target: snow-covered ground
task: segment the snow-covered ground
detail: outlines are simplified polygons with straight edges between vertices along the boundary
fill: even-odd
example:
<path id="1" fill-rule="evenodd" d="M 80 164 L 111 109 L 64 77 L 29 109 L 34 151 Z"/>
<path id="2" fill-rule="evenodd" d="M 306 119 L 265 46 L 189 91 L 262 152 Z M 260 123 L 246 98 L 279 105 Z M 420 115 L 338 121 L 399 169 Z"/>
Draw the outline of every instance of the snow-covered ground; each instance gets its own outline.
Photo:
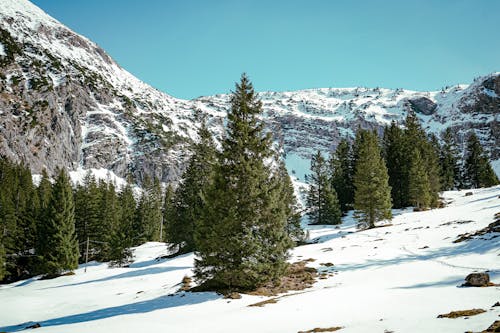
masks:
<path id="1" fill-rule="evenodd" d="M 327 279 L 319 280 L 312 288 L 299 292 L 291 292 L 274 304 L 268 304 L 263 307 L 247 307 L 267 297 L 243 295 L 242 299 L 230 300 L 213 293 L 176 293 L 183 275 L 192 275 L 193 254 L 160 261 L 154 259 L 168 251 L 163 243 L 148 243 L 135 249 L 135 262 L 128 268 L 108 268 L 106 264 L 90 263 L 85 273 L 83 265 L 76 271 L 76 275 L 41 281 L 31 279 L 0 287 L 0 331 L 18 331 L 34 323 L 41 323 L 37 332 L 176 332 L 294 332 L 320 327 L 343 326 L 342 332 L 457 332 L 485 330 L 500 314 L 500 307 L 491 306 L 500 299 L 500 287 L 476 288 L 459 287 L 468 273 L 488 270 L 493 281 L 500 284 L 500 237 L 494 238 L 492 234 L 462 243 L 453 243 L 457 235 L 481 229 L 493 221 L 494 214 L 500 211 L 500 187 L 476 190 L 472 196 L 465 196 L 466 191 L 443 193 L 449 204 L 446 208 L 424 212 L 396 211 L 392 226 L 357 232 L 349 215 L 340 228 L 326 227 L 314 227 L 310 229 L 311 239 L 317 243 L 296 248 L 292 252 L 291 261 L 311 258 L 316 259 L 309 266 L 336 273 Z M 437 319 L 438 314 L 483 307 L 487 312 L 465 319 Z M 321 263 L 334 263 L 328 268 Z"/>

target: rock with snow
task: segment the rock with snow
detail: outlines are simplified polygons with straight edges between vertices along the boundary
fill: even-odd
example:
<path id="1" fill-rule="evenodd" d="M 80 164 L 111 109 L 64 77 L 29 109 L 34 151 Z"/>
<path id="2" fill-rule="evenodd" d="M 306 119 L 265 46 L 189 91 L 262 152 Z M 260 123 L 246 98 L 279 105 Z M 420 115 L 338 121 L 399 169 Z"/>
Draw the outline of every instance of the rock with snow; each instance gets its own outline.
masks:
<path id="1" fill-rule="evenodd" d="M 477 287 L 486 287 L 490 285 L 490 277 L 488 273 L 484 272 L 480 273 L 472 273 L 468 275 L 465 279 L 466 283 L 465 282 L 464 286 Z"/>

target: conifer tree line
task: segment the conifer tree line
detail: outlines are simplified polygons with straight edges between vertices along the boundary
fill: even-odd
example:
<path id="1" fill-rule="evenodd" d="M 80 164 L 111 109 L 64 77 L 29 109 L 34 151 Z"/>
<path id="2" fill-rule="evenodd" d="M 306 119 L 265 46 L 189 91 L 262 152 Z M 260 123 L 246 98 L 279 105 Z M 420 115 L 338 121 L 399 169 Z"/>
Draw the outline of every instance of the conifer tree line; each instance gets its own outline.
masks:
<path id="1" fill-rule="evenodd" d="M 112 182 L 98 181 L 89 172 L 80 184 L 72 187 L 67 173 L 62 169 L 53 181 L 44 173 L 38 185 L 34 186 L 30 169 L 1 158 L 0 168 L 0 280 L 10 281 L 38 274 L 54 276 L 75 268 L 87 259 L 109 262 L 113 265 L 126 265 L 131 258 L 130 248 L 148 241 L 164 241 L 170 244 L 172 255 L 196 251 L 195 278 L 204 288 L 220 290 L 247 290 L 277 279 L 286 271 L 288 250 L 297 242 L 304 240 L 294 189 L 281 157 L 272 147 L 272 138 L 261 119 L 262 105 L 245 73 L 232 94 L 226 132 L 221 141 L 222 149 L 217 149 L 203 119 L 198 132 L 199 140 L 193 145 L 191 155 L 181 181 L 175 188 L 169 185 L 163 191 L 158 180 L 145 178 L 140 196 L 135 195 L 131 184 L 118 189 Z M 340 220 L 340 209 L 328 213 Z"/>
<path id="2" fill-rule="evenodd" d="M 311 224 L 340 224 L 340 218 L 335 214 L 329 213 L 339 210 L 344 214 L 354 208 L 360 227 L 373 227 L 375 222 L 391 218 L 391 208 L 400 208 L 412 206 L 417 210 L 423 210 L 440 206 L 439 192 L 447 190 L 496 186 L 499 181 L 491 166 L 487 155 L 481 146 L 477 136 L 473 132 L 468 135 L 464 153 L 460 153 L 458 145 L 450 127 L 443 133 L 441 143 L 435 135 L 426 135 L 414 113 L 410 111 L 402 128 L 394 122 L 384 128 L 383 135 L 379 136 L 376 132 L 358 129 L 352 143 L 343 138 L 327 161 L 319 151 L 311 158 L 311 173 L 307 178 L 310 187 L 307 200 L 308 216 Z"/>
<path id="3" fill-rule="evenodd" d="M 50 179 L 44 171 L 40 181 L 35 187 L 29 168 L 20 164 L 11 163 L 5 158 L 0 158 L 0 281 L 12 281 L 40 274 L 50 277 L 75 269 L 78 265 L 86 260 L 110 261 L 112 265 L 126 265 L 130 258 L 130 247 L 139 245 L 146 241 L 164 241 L 163 222 L 163 194 L 158 181 L 145 180 L 142 193 L 136 198 L 130 183 L 118 191 L 112 182 L 96 180 L 90 172 L 86 174 L 82 182 L 73 187 L 66 170 L 60 170 L 54 179 Z"/>

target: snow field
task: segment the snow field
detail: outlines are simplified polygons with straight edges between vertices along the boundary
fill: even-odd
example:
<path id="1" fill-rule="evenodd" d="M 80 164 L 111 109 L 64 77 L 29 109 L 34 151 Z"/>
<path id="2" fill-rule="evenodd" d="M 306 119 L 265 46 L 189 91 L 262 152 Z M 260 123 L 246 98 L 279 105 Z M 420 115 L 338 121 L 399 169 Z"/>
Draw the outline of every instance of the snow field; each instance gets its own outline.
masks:
<path id="1" fill-rule="evenodd" d="M 107 332 L 111 330 L 125 332 L 296 332 L 317 327 L 344 326 L 343 332 L 446 332 L 479 331 L 488 327 L 500 314 L 500 308 L 490 308 L 500 297 L 500 287 L 478 288 L 459 288 L 465 276 L 471 272 L 488 270 L 493 281 L 500 283 L 500 237 L 493 238 L 491 234 L 462 243 L 452 243 L 459 234 L 479 230 L 493 221 L 493 215 L 500 210 L 500 185 L 494 188 L 473 190 L 473 196 L 465 196 L 465 191 L 444 192 L 448 204 L 447 208 L 415 213 L 408 209 L 396 211 L 390 226 L 363 231 L 356 231 L 352 215 L 347 216 L 339 228 L 323 226 L 310 227 L 311 240 L 316 243 L 295 248 L 291 253 L 291 261 L 314 259 L 309 265 L 321 271 L 335 273 L 331 277 L 318 281 L 312 288 L 288 293 L 274 304 L 268 304 L 263 307 L 247 307 L 268 297 L 244 295 L 240 300 L 230 300 L 214 293 L 176 293 L 184 275 L 191 275 L 194 256 L 190 254 L 171 259 L 155 260 L 159 256 L 169 254 L 166 245 L 161 243 L 147 243 L 134 249 L 135 261 L 129 268 L 108 268 L 106 264 L 90 263 L 85 274 L 83 265 L 73 275 L 42 281 L 31 279 L 0 287 L 0 331 L 14 332 L 38 321 L 42 326 L 36 332 Z M 436 319 L 440 313 L 483 307 L 488 312 L 466 319 Z M 328 268 L 324 263 L 334 263 Z"/>

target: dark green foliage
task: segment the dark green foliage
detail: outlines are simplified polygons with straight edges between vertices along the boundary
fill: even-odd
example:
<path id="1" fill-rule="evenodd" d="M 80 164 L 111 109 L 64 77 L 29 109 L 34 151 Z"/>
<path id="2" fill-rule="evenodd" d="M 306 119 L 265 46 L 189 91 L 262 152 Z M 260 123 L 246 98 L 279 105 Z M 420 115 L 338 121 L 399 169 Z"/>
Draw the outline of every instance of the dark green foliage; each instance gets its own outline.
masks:
<path id="1" fill-rule="evenodd" d="M 329 176 L 327 163 L 319 151 L 311 158 L 311 174 L 307 178 L 308 182 L 310 186 L 307 199 L 307 204 L 309 220 L 310 224 L 341 224 L 341 214 L 340 207 L 335 190 L 333 187 Z"/>
<path id="2" fill-rule="evenodd" d="M 118 196 L 118 208 L 120 206 L 116 228 L 115 226 L 110 237 L 110 247 L 107 254 L 111 266 L 124 266 L 131 260 L 131 253 L 130 248 L 134 242 L 134 232 L 133 227 L 136 211 L 136 203 L 131 185 L 127 184 L 121 191 Z"/>
<path id="3" fill-rule="evenodd" d="M 30 171 L 26 166 L 14 164 L 3 158 L 0 158 L 0 267 L 0 280 L 7 277 L 7 280 L 11 281 L 30 276 L 34 270 L 35 262 L 33 251 L 35 245 L 36 235 L 37 213 L 39 204 L 32 181 Z"/>
<path id="4" fill-rule="evenodd" d="M 99 219 L 100 221 L 99 228 L 102 232 L 94 239 L 93 247 L 96 252 L 96 259 L 100 261 L 110 261 L 110 253 L 113 247 L 111 243 L 114 231 L 119 228 L 120 208 L 116 191 L 114 184 L 110 182 L 100 181 L 99 184 L 100 199 L 99 206 Z"/>
<path id="5" fill-rule="evenodd" d="M 22 50 L 7 30 L 0 28 L 0 42 L 4 48 L 5 56 L 0 56 L 0 68 L 13 62 L 15 58 L 15 55 L 22 54 Z"/>
<path id="6" fill-rule="evenodd" d="M 280 165 L 277 173 L 273 176 L 273 180 L 280 186 L 283 208 L 286 216 L 288 216 L 286 231 L 289 237 L 294 241 L 299 243 L 306 241 L 306 235 L 301 226 L 301 216 L 295 195 L 293 185 L 284 163 L 280 160 Z"/>
<path id="7" fill-rule="evenodd" d="M 439 191 L 441 190 L 439 156 L 440 148 L 436 138 L 432 136 L 429 138 L 421 127 L 418 119 L 413 112 L 409 112 L 406 121 L 404 130 L 400 129 L 394 122 L 384 130 L 383 147 L 383 153 L 387 167 L 389 176 L 389 183 L 391 187 L 391 194 L 395 208 L 402 208 L 413 204 L 415 196 L 420 197 L 424 197 L 429 196 L 429 201 L 425 200 L 427 206 L 418 208 L 438 207 L 439 203 Z M 425 193 L 416 194 L 415 191 L 424 187 L 412 187 L 410 196 L 410 187 L 412 183 L 414 185 L 422 181 L 411 177 L 422 176 L 425 174 L 429 187 L 429 193 Z M 417 164 L 423 163 L 423 172 L 417 172 L 409 173 L 412 168 L 417 162 L 413 160 L 417 155 L 421 160 Z M 414 153 L 416 149 L 419 151 L 418 155 Z"/>
<path id="8" fill-rule="evenodd" d="M 332 179 L 331 180 L 338 197 L 338 199 L 342 212 L 346 212 L 353 207 L 352 206 L 354 199 L 353 172 L 351 149 L 349 143 L 346 139 L 342 139 L 337 147 L 335 152 L 331 157 L 329 162 L 332 175 Z"/>
<path id="9" fill-rule="evenodd" d="M 459 161 L 459 153 L 454 135 L 453 134 L 451 128 L 447 128 L 442 137 L 443 143 L 440 153 L 441 177 L 441 189 L 446 191 L 447 190 L 452 190 L 461 187 L 462 182 Z"/>
<path id="10" fill-rule="evenodd" d="M 193 145 L 193 154 L 190 159 L 186 170 L 183 175 L 183 179 L 175 194 L 175 213 L 174 217 L 169 225 L 168 236 L 169 241 L 178 253 L 186 253 L 195 250 L 194 232 L 196 221 L 200 219 L 206 208 L 204 199 L 209 186 L 211 186 L 213 178 L 213 172 L 216 161 L 216 152 L 214 142 L 204 122 L 198 131 L 199 142 Z"/>
<path id="11" fill-rule="evenodd" d="M 289 218 L 283 204 L 283 193 L 281 187 L 272 175 L 270 167 L 263 163 L 265 159 L 274 158 L 271 149 L 271 136 L 264 133 L 264 125 L 259 119 L 262 109 L 262 104 L 258 99 L 247 76 L 243 75 L 230 99 L 231 109 L 228 115 L 227 133 L 222 143 L 222 151 L 218 157 L 219 164 L 215 167 L 213 184 L 207 192 L 205 202 L 206 210 L 195 229 L 195 239 L 198 257 L 195 261 L 195 278 L 208 288 L 219 289 L 233 289 L 247 290 L 279 278 L 284 274 L 286 267 L 287 250 L 293 245 L 287 232 L 287 223 Z"/>
<path id="12" fill-rule="evenodd" d="M 409 195 L 411 203 L 413 206 L 420 210 L 424 209 L 429 207 L 431 203 L 431 188 L 428 176 L 426 170 L 425 165 L 420 153 L 419 149 L 415 149 L 411 160 L 411 164 L 409 172 L 409 177 L 410 181 L 409 188 Z"/>
<path id="13" fill-rule="evenodd" d="M 61 170 L 58 175 L 53 186 L 51 199 L 48 207 L 47 218 L 42 228 L 42 235 L 40 250 L 40 254 L 42 258 L 42 271 L 49 275 L 57 275 L 66 270 L 72 270 L 77 268 L 79 255 L 78 248 L 78 243 L 75 232 L 74 209 L 73 195 L 70 181 L 65 171 Z"/>
<path id="14" fill-rule="evenodd" d="M 471 133 L 467 140 L 466 154 L 464 166 L 464 177 L 466 185 L 473 188 L 490 187 L 499 184 L 499 181 L 489 162 L 488 156 L 484 151 L 475 133 Z"/>
<path id="15" fill-rule="evenodd" d="M 83 255 L 86 250 L 86 243 L 88 239 L 93 242 L 90 246 L 89 244 L 90 252 L 89 259 L 94 260 L 99 250 L 95 248 L 98 243 L 93 243 L 100 238 L 103 232 L 101 225 L 101 208 L 100 204 L 101 200 L 101 193 L 94 177 L 90 171 L 85 176 L 82 184 L 78 184 L 74 192 L 75 212 L 75 222 L 77 237 L 80 247 L 80 251 Z M 84 256 L 82 256 L 81 260 L 85 260 Z"/>
<path id="16" fill-rule="evenodd" d="M 387 169 L 381 154 L 376 133 L 363 130 L 357 130 L 364 132 L 357 135 L 358 156 L 356 166 L 356 172 L 354 177 L 355 193 L 354 204 L 355 212 L 355 216 L 358 220 L 358 225 L 362 228 L 370 228 L 374 227 L 376 222 L 382 220 L 392 218 L 390 188 L 388 184 L 388 178 Z"/>
<path id="17" fill-rule="evenodd" d="M 176 217 L 176 213 L 174 203 L 174 199 L 175 193 L 171 184 L 169 184 L 166 189 L 163 200 L 163 211 L 162 209 L 163 216 L 162 231 L 160 235 L 162 240 L 163 241 L 168 243 L 171 242 L 169 232 L 172 228 L 171 225 Z"/>
<path id="18" fill-rule="evenodd" d="M 430 190 L 430 207 L 435 208 L 439 206 L 439 193 L 442 187 L 441 182 L 440 176 L 442 172 L 441 167 L 439 163 L 439 155 L 441 147 L 436 136 L 431 134 L 426 141 L 423 142 L 422 147 L 422 156 L 426 164 L 427 175 L 429 180 Z"/>
<path id="19" fill-rule="evenodd" d="M 407 162 L 407 158 L 405 155 L 404 132 L 393 120 L 390 126 L 387 126 L 384 131 L 383 142 L 383 153 L 388 171 L 389 179 L 389 184 L 391 188 L 391 195 L 394 208 L 401 208 L 406 206 L 408 201 L 407 187 L 404 180 L 408 178 L 408 170 L 405 166 Z"/>
<path id="20" fill-rule="evenodd" d="M 159 241 L 161 224 L 162 224 L 162 197 L 161 188 L 158 179 L 152 181 L 148 178 L 146 178 L 143 185 L 143 191 L 140 198 L 136 212 L 134 222 L 133 229 L 135 233 L 134 240 L 134 245 L 139 245 L 147 241 Z"/>

